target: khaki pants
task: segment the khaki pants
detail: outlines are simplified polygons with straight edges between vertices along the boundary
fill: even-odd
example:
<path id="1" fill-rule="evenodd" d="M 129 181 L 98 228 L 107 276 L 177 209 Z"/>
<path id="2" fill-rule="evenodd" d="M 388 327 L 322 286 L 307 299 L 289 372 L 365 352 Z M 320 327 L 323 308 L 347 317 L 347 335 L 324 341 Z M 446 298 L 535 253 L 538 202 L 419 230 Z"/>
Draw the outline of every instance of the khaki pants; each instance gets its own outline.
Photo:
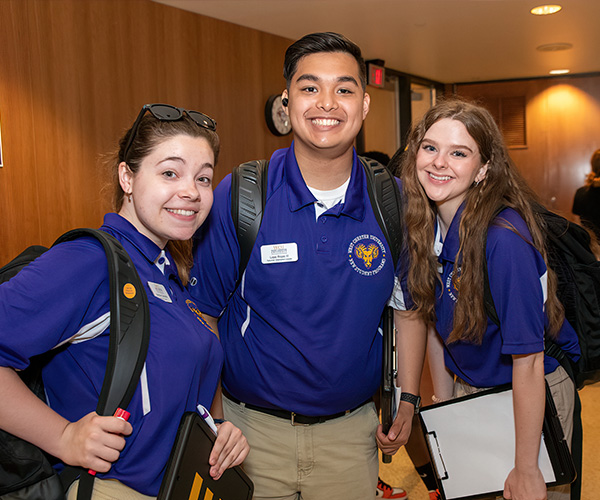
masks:
<path id="1" fill-rule="evenodd" d="M 95 478 L 92 499 L 95 500 L 155 500 L 156 497 L 153 497 L 141 494 L 115 479 L 103 479 Z M 67 493 L 66 500 L 76 500 L 77 496 L 79 479 L 72 484 Z"/>
<path id="2" fill-rule="evenodd" d="M 369 403 L 345 416 L 319 424 L 292 426 L 291 421 L 252 410 L 237 404 L 224 397 L 223 402 L 225 417 L 242 430 L 250 445 L 250 452 L 242 466 L 255 485 L 254 500 L 367 500 L 375 498 L 379 463 L 375 434 L 379 422 L 374 403 Z"/>
<path id="3" fill-rule="evenodd" d="M 573 429 L 573 418 L 575 391 L 574 385 L 567 373 L 561 365 L 553 372 L 545 376 L 546 380 L 550 388 L 565 437 L 570 448 Z M 548 489 L 547 496 L 547 500 L 570 500 L 570 485 L 563 485 L 553 487 Z M 481 389 L 476 388 L 457 378 L 454 388 L 454 397 L 457 397 L 474 393 Z M 489 497 L 501 499 L 503 497 Z"/>

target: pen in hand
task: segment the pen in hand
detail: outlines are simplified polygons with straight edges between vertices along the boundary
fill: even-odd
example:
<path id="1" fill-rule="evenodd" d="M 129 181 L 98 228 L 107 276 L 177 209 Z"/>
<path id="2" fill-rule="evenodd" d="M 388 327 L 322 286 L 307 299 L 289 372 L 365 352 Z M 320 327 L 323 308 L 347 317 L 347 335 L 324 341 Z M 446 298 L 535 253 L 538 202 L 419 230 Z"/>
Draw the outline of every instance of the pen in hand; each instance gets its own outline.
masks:
<path id="1" fill-rule="evenodd" d="M 118 407 L 114 414 L 114 416 L 123 420 L 126 421 L 130 418 L 130 413 Z M 93 476 L 97 475 L 95 470 L 89 469 L 87 473 Z"/>

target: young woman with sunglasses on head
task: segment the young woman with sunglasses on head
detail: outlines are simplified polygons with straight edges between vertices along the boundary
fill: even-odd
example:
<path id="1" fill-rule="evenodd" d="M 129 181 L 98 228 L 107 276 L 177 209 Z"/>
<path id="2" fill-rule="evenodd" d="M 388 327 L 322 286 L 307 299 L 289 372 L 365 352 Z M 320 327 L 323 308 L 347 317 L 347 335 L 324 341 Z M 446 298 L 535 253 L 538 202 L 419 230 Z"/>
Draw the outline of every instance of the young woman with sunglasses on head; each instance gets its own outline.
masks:
<path id="1" fill-rule="evenodd" d="M 115 213 L 106 214 L 102 228 L 122 244 L 134 263 L 148 297 L 151 322 L 150 342 L 141 380 L 127 409 L 131 414 L 129 421 L 96 415 L 95 410 L 106 367 L 109 336 L 109 294 L 105 250 L 92 238 L 82 238 L 55 246 L 25 268 L 15 278 L 0 286 L 0 428 L 35 444 L 66 464 L 97 470 L 93 498 L 140 499 L 156 497 L 182 414 L 201 406 L 211 408 L 224 356 L 218 339 L 204 321 L 185 288 L 192 260 L 189 239 L 204 221 L 212 205 L 212 178 L 220 147 L 215 122 L 204 114 L 164 105 L 146 105 L 133 126 L 122 139 L 113 164 Z M 217 479 L 227 467 L 240 464 L 249 451 L 243 434 L 229 422 L 220 423 L 218 436 L 210 459 L 212 476 Z M 42 372 L 49 405 L 42 403 L 21 381 L 16 372 L 27 367 L 32 356 L 58 348 Z M 219 402 L 213 409 L 216 417 L 223 417 Z M 71 488 L 68 499 L 76 496 L 76 487 Z"/>
<path id="2" fill-rule="evenodd" d="M 545 377 L 549 384 L 567 440 L 571 440 L 575 385 L 555 359 L 544 355 L 544 333 L 576 360 L 579 352 L 576 334 L 565 320 L 562 307 L 556 296 L 556 281 L 553 273 L 547 269 L 542 221 L 534 214 L 535 197 L 512 163 L 500 132 L 490 113 L 483 108 L 461 100 L 449 99 L 434 106 L 412 129 L 407 150 L 403 153 L 401 169 L 406 203 L 406 223 L 410 264 L 408 276 L 401 280 L 425 320 L 436 325 L 439 336 L 434 333 L 433 338 L 443 349 L 438 351 L 444 358 L 430 360 L 438 369 L 433 371 L 437 398 L 445 399 L 512 382 L 515 413 L 516 445 L 515 465 L 504 482 L 504 498 L 527 500 L 546 498 L 546 486 L 538 465 L 538 459 L 545 400 Z M 500 328 L 488 318 L 484 304 L 484 270 L 486 265 L 489 273 L 489 284 L 500 322 Z M 548 498 L 569 498 L 568 485 L 548 490 Z M 398 285 L 394 293 L 399 296 L 401 289 Z"/>

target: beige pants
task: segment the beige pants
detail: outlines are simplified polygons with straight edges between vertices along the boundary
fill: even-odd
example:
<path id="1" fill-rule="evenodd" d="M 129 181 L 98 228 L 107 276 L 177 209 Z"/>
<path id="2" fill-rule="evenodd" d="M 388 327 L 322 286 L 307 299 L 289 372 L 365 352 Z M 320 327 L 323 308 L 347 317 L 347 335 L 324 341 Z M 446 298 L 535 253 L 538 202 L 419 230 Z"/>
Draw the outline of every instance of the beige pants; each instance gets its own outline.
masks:
<path id="1" fill-rule="evenodd" d="M 225 417 L 242 430 L 250 445 L 250 452 L 242 466 L 255 485 L 254 500 L 325 500 L 373 500 L 376 489 L 379 463 L 375 437 L 375 432 L 379 422 L 374 403 L 369 403 L 345 416 L 319 424 L 292 426 L 290 421 L 248 409 L 223 397 L 223 402 Z"/>
<path id="2" fill-rule="evenodd" d="M 573 383 L 562 366 L 560 366 L 553 372 L 545 376 L 546 380 L 550 388 L 565 437 L 570 448 L 573 429 L 574 394 L 575 388 Z M 570 485 L 563 485 L 553 487 L 548 489 L 547 496 L 547 500 L 570 500 Z M 478 389 L 457 378 L 454 388 L 454 397 L 458 397 L 477 392 L 484 389 Z M 503 497 L 489 497 L 501 499 Z"/>
<path id="3" fill-rule="evenodd" d="M 141 494 L 115 479 L 103 479 L 95 478 L 92 499 L 95 500 L 155 500 L 156 497 L 153 497 Z M 77 496 L 79 480 L 77 480 L 68 490 L 66 500 L 76 500 Z"/>

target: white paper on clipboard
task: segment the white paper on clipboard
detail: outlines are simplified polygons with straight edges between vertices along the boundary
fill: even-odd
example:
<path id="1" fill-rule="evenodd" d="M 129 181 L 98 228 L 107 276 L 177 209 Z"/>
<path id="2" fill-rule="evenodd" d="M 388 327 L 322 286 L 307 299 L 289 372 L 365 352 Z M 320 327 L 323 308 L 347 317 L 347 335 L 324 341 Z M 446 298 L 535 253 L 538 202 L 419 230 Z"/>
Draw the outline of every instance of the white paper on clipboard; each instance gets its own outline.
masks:
<path id="1" fill-rule="evenodd" d="M 446 500 L 456 499 L 503 490 L 506 478 L 514 466 L 515 446 L 515 437 L 512 390 L 506 390 L 446 405 L 424 408 L 421 413 L 434 463 L 443 487 Z M 548 452 L 542 438 L 540 448 L 539 467 L 547 483 L 555 481 L 555 475 Z"/>

